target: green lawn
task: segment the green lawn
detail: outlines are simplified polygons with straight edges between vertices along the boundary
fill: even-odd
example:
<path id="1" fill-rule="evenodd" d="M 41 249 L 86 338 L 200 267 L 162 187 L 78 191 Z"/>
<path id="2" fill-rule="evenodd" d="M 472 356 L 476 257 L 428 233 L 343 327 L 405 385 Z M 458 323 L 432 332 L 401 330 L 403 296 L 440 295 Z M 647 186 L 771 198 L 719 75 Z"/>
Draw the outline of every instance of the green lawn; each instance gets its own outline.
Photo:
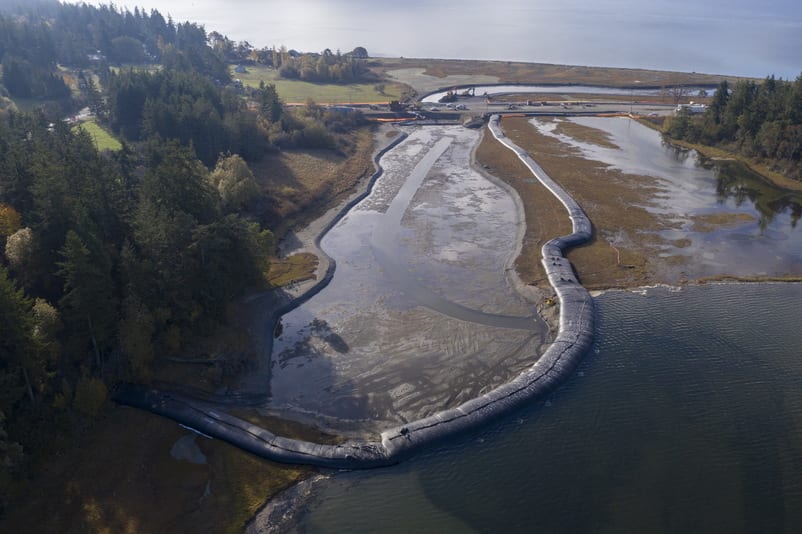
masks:
<path id="1" fill-rule="evenodd" d="M 163 68 L 161 64 L 141 64 L 127 63 L 120 66 L 110 66 L 109 69 L 116 74 L 118 74 L 122 71 L 132 70 L 135 72 L 145 72 L 152 73 L 160 71 Z"/>
<path id="2" fill-rule="evenodd" d="M 277 70 L 261 66 L 248 66 L 245 73 L 236 73 L 233 65 L 230 70 L 232 78 L 240 79 L 245 86 L 258 87 L 261 81 L 274 84 L 281 99 L 287 103 L 303 103 L 310 97 L 318 104 L 341 103 L 385 103 L 391 100 L 399 99 L 404 87 L 399 84 L 386 81 L 384 95 L 374 89 L 375 84 L 334 84 L 312 83 L 295 80 L 286 80 L 279 77 Z"/>
<path id="3" fill-rule="evenodd" d="M 106 130 L 96 123 L 95 120 L 91 120 L 76 126 L 76 128 L 82 128 L 90 134 L 94 140 L 99 151 L 108 150 L 115 151 L 119 150 L 123 147 L 120 142 Z"/>

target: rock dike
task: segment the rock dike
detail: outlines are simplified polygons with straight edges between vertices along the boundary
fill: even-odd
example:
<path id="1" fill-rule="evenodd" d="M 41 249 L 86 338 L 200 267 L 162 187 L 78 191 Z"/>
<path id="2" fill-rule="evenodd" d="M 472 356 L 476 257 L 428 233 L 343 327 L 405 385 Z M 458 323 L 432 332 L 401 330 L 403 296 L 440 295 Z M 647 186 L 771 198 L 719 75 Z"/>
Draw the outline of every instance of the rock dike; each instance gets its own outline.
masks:
<path id="1" fill-rule="evenodd" d="M 146 410 L 172 419 L 205 435 L 223 440 L 259 456 L 280 462 L 306 464 L 339 469 L 358 469 L 379 467 L 397 463 L 427 446 L 480 426 L 551 392 L 570 375 L 591 346 L 594 332 L 594 313 L 592 297 L 576 278 L 571 264 L 564 256 L 566 250 L 589 240 L 592 232 L 591 223 L 579 205 L 526 153 L 504 135 L 498 114 L 490 118 L 489 129 L 496 139 L 515 153 L 541 183 L 565 206 L 573 226 L 572 234 L 552 239 L 542 247 L 542 263 L 559 302 L 560 310 L 558 334 L 546 351 L 533 365 L 505 384 L 460 405 L 382 432 L 376 441 L 351 440 L 335 445 L 313 443 L 275 435 L 268 430 L 226 413 L 212 405 L 177 394 L 139 385 L 126 385 L 119 388 L 113 397 L 116 402 Z"/>

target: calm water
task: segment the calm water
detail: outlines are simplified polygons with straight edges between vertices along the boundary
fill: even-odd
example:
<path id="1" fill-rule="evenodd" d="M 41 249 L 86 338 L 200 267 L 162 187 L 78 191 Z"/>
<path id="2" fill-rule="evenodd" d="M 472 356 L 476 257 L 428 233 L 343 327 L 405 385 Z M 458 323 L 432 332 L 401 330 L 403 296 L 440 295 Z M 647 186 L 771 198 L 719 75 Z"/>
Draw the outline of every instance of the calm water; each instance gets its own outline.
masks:
<path id="1" fill-rule="evenodd" d="M 565 386 L 547 400 L 515 414 L 490 427 L 393 468 L 366 473 L 344 473 L 319 487 L 299 530 L 306 532 L 715 532 L 797 532 L 802 518 L 802 315 L 802 284 L 758 284 L 693 286 L 678 292 L 655 288 L 646 294 L 615 292 L 596 298 L 599 317 L 596 347 Z"/>
<path id="2" fill-rule="evenodd" d="M 579 151 L 584 158 L 600 162 L 628 174 L 649 176 L 655 179 L 653 196 L 643 207 L 671 224 L 672 228 L 658 233 L 665 241 L 653 251 L 656 258 L 685 257 L 685 263 L 679 265 L 658 259 L 655 268 L 661 270 L 662 279 L 677 283 L 683 275 L 692 279 L 718 275 L 749 276 L 802 276 L 802 225 L 797 224 L 802 213 L 802 194 L 777 188 L 744 166 L 731 162 L 720 162 L 714 165 L 700 157 L 697 152 L 679 149 L 666 144 L 658 132 L 625 118 L 586 118 L 571 118 L 572 122 L 604 131 L 617 148 L 581 142 L 557 131 L 558 122 L 533 119 L 530 123 L 542 133 L 556 138 Z M 627 247 L 633 237 L 620 231 L 600 236 L 618 246 Z"/>
<path id="3" fill-rule="evenodd" d="M 562 64 L 653 68 L 762 77 L 770 74 L 793 79 L 802 72 L 802 5 L 796 0 L 706 0 L 702 2 L 686 0 L 599 0 L 593 3 L 580 0 L 505 0 L 490 3 L 479 0 L 444 1 L 306 0 L 291 2 L 272 0 L 125 0 L 114 3 L 120 6 L 155 8 L 179 21 L 188 19 L 204 24 L 209 31 L 217 30 L 236 40 L 246 40 L 256 46 L 282 45 L 302 51 L 349 50 L 362 45 L 375 55 L 476 59 L 518 60 Z M 91 0 L 96 4 L 106 0 Z"/>

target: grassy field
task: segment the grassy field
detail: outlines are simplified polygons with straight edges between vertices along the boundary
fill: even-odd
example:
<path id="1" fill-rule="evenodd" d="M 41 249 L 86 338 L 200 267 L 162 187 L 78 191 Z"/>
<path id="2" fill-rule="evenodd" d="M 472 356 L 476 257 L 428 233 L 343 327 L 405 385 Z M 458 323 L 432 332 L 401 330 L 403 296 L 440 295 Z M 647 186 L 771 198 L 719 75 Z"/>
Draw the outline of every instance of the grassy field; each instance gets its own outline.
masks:
<path id="1" fill-rule="evenodd" d="M 91 120 L 80 124 L 75 127 L 80 128 L 88 132 L 94 140 L 99 151 L 107 150 L 116 151 L 122 148 L 120 141 L 113 136 L 106 130 L 99 125 L 93 120 Z"/>
<path id="2" fill-rule="evenodd" d="M 640 86 L 660 87 L 666 85 L 714 85 L 725 79 L 732 80 L 738 77 L 694 73 L 603 67 L 598 67 L 498 61 L 419 59 L 407 58 L 383 58 L 376 61 L 375 69 L 382 72 L 400 69 L 423 68 L 426 75 L 438 78 L 446 78 L 450 76 L 476 76 L 495 77 L 499 83 L 521 83 L 584 84 L 621 87 Z"/>
<path id="3" fill-rule="evenodd" d="M 269 287 L 281 287 L 291 283 L 300 282 L 315 278 L 315 270 L 319 262 L 318 258 L 314 254 L 306 253 L 300 253 L 284 258 L 271 258 L 270 263 L 269 270 L 266 276 Z"/>
<path id="4" fill-rule="evenodd" d="M 338 152 L 327 150 L 286 150 L 268 154 L 260 161 L 251 164 L 251 169 L 270 207 L 269 219 L 275 222 L 272 229 L 277 238 L 281 238 L 288 229 L 302 227 L 316 218 L 351 192 L 360 178 L 372 174 L 374 170 L 372 158 L 373 144 L 373 135 L 371 130 L 364 128 L 349 134 L 347 146 Z"/>
<path id="5" fill-rule="evenodd" d="M 240 79 L 245 86 L 258 87 L 261 81 L 274 84 L 282 100 L 288 103 L 304 103 L 309 97 L 319 104 L 340 103 L 386 103 L 391 100 L 399 99 L 404 86 L 396 83 L 385 83 L 385 89 L 383 94 L 378 92 L 375 88 L 375 84 L 334 84 L 312 83 L 296 80 L 286 80 L 279 77 L 276 70 L 262 66 L 248 66 L 245 73 L 237 73 L 231 67 L 231 74 L 233 78 Z"/>

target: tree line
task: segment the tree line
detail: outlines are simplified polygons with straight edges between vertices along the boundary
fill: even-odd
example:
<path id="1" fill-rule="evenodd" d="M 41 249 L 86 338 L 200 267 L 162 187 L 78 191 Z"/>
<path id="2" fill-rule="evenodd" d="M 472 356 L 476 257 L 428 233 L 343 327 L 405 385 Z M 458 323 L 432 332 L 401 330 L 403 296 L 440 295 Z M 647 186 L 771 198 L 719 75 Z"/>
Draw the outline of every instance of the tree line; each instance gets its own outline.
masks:
<path id="1" fill-rule="evenodd" d="M 759 83 L 749 80 L 741 80 L 732 85 L 725 81 L 720 84 L 704 114 L 695 117 L 687 110 L 681 110 L 666 124 L 666 132 L 670 137 L 691 142 L 723 147 L 766 162 L 778 171 L 796 180 L 802 180 L 802 74 L 794 81 L 777 80 L 772 76 Z"/>
<path id="2" fill-rule="evenodd" d="M 286 111 L 274 85 L 262 83 L 253 93 L 253 109 L 249 108 L 246 100 L 230 86 L 222 87 L 209 78 L 195 71 L 177 71 L 164 68 L 155 72 L 128 70 L 109 76 L 107 83 L 107 97 L 99 107 L 99 115 L 106 120 L 113 131 L 132 142 L 155 138 L 180 140 L 184 145 L 192 146 L 199 158 L 208 166 L 213 165 L 221 153 L 239 154 L 248 161 L 257 161 L 268 151 L 278 148 L 335 148 L 339 145 L 335 134 L 363 123 L 362 114 L 322 109 L 311 102 L 295 112 Z"/>
<path id="3" fill-rule="evenodd" d="M 367 57 L 367 51 L 358 46 L 356 53 L 342 54 L 338 51 L 334 54 L 329 48 L 320 53 L 292 54 L 283 52 L 272 54 L 273 64 L 278 64 L 279 73 L 283 78 L 292 79 L 298 79 L 309 82 L 344 83 L 352 83 L 358 81 L 370 82 L 378 78 L 369 70 L 363 57 Z"/>
<path id="4" fill-rule="evenodd" d="M 373 81 L 377 79 L 376 75 L 369 70 L 367 62 L 369 55 L 367 49 L 361 46 L 355 47 L 352 51 L 343 53 L 339 50 L 333 51 L 327 48 L 320 53 L 304 53 L 282 46 L 278 47 L 274 46 L 257 49 L 246 41 L 235 42 L 218 32 L 211 32 L 208 39 L 211 47 L 229 63 L 259 64 L 278 69 L 281 76 L 288 79 L 300 79 L 304 81 L 326 83 L 351 83 L 357 81 Z"/>
<path id="5" fill-rule="evenodd" d="M 23 98 L 56 99 L 70 97 L 70 92 L 57 65 L 68 65 L 74 68 L 95 68 L 102 71 L 110 65 L 127 63 L 158 64 L 173 70 L 197 72 L 225 84 L 231 80 L 226 63 L 208 44 L 205 29 L 197 24 L 187 22 L 177 24 L 154 9 L 149 13 L 136 7 L 133 12 L 110 5 L 92 6 L 85 4 L 62 4 L 56 1 L 45 0 L 37 3 L 9 6 L 5 14 L 0 13 L 0 60 L 3 66 L 3 85 L 13 97 Z"/>

